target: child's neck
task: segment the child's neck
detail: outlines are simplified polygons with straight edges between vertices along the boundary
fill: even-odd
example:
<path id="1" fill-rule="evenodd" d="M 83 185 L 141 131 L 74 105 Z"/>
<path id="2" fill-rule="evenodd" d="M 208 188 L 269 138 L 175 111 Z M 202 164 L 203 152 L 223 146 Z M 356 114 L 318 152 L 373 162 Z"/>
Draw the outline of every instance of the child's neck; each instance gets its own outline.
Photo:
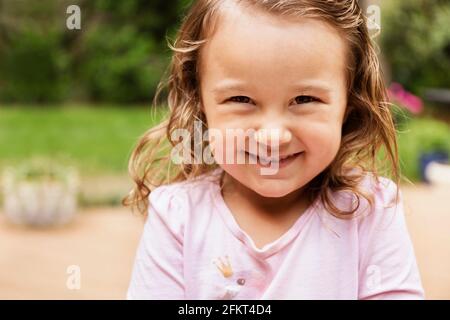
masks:
<path id="1" fill-rule="evenodd" d="M 236 199 L 241 197 L 241 201 L 246 202 L 257 210 L 270 214 L 271 213 L 279 215 L 282 212 L 286 212 L 296 208 L 305 208 L 309 205 L 303 194 L 303 188 L 298 189 L 282 197 L 265 197 L 250 189 L 225 172 L 223 179 L 223 190 L 222 194 L 224 198 L 228 197 Z"/>
<path id="2" fill-rule="evenodd" d="M 262 248 L 266 245 L 275 241 L 284 235 L 295 223 L 306 210 L 308 206 L 304 196 L 302 196 L 302 190 L 297 190 L 283 197 L 277 198 L 270 198 L 262 196 L 238 182 L 226 173 L 223 178 L 223 188 L 222 195 L 231 212 L 240 228 L 252 239 L 257 248 Z"/>

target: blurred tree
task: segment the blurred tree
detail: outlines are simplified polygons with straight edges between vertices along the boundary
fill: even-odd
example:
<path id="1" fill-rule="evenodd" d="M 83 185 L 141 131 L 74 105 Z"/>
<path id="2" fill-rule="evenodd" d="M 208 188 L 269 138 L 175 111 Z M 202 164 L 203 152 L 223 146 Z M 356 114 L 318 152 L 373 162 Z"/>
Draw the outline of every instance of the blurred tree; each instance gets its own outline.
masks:
<path id="1" fill-rule="evenodd" d="M 402 0 L 400 1 L 383 2 L 381 39 L 384 54 L 390 65 L 393 80 L 402 84 L 409 90 L 421 95 L 426 87 L 437 87 L 450 88 L 450 0 Z"/>
<path id="2" fill-rule="evenodd" d="M 61 9 L 62 2 L 57 2 L 50 0 L 43 0 L 39 2 L 0 0 L 0 98 L 5 101 L 12 102 L 52 102 L 62 100 L 68 88 L 68 78 L 66 73 L 68 64 L 68 57 L 60 45 L 62 31 L 59 23 L 57 14 Z"/>
<path id="3" fill-rule="evenodd" d="M 169 29 L 175 25 L 179 17 L 178 7 L 171 2 L 162 0 L 134 0 L 124 1 L 96 0 L 98 1 L 85 2 L 82 9 L 88 22 L 83 32 L 80 52 L 74 64 L 75 72 L 87 91 L 87 96 L 96 101 L 109 101 L 125 103 L 132 102 L 148 101 L 153 97 L 158 83 L 167 64 L 166 35 Z"/>
<path id="4" fill-rule="evenodd" d="M 160 0 L 129 0 L 125 1 L 103 0 L 19 0 L 0 0 L 0 100 L 11 102 L 53 102 L 67 99 L 103 102 L 136 103 L 148 101 L 153 97 L 157 85 L 168 62 L 169 52 L 165 37 L 173 35 L 184 10 L 191 1 L 183 0 L 172 1 Z M 81 30 L 67 30 L 65 21 L 67 17 L 66 8 L 72 4 L 78 5 L 81 9 Z"/>

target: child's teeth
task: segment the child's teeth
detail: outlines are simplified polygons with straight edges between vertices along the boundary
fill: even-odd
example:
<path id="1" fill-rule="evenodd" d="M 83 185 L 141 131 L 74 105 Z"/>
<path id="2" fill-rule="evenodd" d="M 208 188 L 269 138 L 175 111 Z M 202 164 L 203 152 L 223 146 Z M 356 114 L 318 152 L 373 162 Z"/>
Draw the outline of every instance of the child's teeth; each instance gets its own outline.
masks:
<path id="1" fill-rule="evenodd" d="M 279 162 L 280 160 L 284 160 L 282 159 L 275 159 L 277 160 L 273 159 L 263 158 L 261 159 L 264 160 L 266 162 Z"/>
<path id="2" fill-rule="evenodd" d="M 267 158 L 259 156 L 256 156 L 259 161 L 261 162 L 264 161 L 264 163 L 278 163 L 283 160 L 287 159 L 292 155 L 288 155 L 288 156 L 278 158 L 278 159 Z M 255 155 L 249 154 L 254 157 L 255 157 Z"/>

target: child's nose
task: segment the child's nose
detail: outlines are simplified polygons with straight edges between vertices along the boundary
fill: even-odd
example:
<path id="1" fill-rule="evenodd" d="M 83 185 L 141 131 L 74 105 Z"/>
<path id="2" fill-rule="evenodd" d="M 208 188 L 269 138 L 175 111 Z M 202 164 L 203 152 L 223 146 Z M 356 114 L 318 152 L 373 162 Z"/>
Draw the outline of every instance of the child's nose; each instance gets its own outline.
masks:
<path id="1" fill-rule="evenodd" d="M 272 148 L 289 143 L 292 139 L 292 135 L 290 131 L 286 128 L 263 128 L 256 131 L 254 135 L 254 139 L 260 144 L 266 145 L 270 145 Z"/>

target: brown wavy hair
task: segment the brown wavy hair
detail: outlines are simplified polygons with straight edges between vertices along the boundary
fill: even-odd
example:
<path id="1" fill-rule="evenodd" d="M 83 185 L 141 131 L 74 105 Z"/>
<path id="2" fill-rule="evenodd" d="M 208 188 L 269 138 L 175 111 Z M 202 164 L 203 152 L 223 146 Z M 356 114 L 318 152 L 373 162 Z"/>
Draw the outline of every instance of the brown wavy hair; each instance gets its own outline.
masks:
<path id="1" fill-rule="evenodd" d="M 361 188 L 360 183 L 365 176 L 369 175 L 378 179 L 381 162 L 389 174 L 398 184 L 399 176 L 396 133 L 375 45 L 372 40 L 367 27 L 367 20 L 356 0 L 197 0 L 193 4 L 184 19 L 174 42 L 169 45 L 173 53 L 168 75 L 160 84 L 154 102 L 155 111 L 159 104 L 157 99 L 166 88 L 169 117 L 157 126 L 147 131 L 140 139 L 131 156 L 129 163 L 129 172 L 135 183 L 134 187 L 122 201 L 124 205 L 133 207 L 145 214 L 148 208 L 148 196 L 155 187 L 165 184 L 190 179 L 215 169 L 219 165 L 197 164 L 171 164 L 170 151 L 179 142 L 171 140 L 171 134 L 177 129 L 186 129 L 194 136 L 194 121 L 202 121 L 203 129 L 207 129 L 206 118 L 200 106 L 201 100 L 199 89 L 199 59 L 202 46 L 213 32 L 222 5 L 230 2 L 239 3 L 258 8 L 277 15 L 314 18 L 321 19 L 336 28 L 346 41 L 348 52 L 347 70 L 348 104 L 342 130 L 342 139 L 340 148 L 333 162 L 320 174 L 311 181 L 305 189 L 308 197 L 312 201 L 319 198 L 330 213 L 338 217 L 344 218 L 356 212 L 359 207 L 362 198 L 373 204 L 373 197 L 368 191 Z M 348 210 L 336 207 L 331 194 L 337 191 L 351 192 L 356 198 L 356 204 Z M 383 159 L 379 161 L 380 148 Z M 192 145 L 191 154 L 195 154 Z"/>

